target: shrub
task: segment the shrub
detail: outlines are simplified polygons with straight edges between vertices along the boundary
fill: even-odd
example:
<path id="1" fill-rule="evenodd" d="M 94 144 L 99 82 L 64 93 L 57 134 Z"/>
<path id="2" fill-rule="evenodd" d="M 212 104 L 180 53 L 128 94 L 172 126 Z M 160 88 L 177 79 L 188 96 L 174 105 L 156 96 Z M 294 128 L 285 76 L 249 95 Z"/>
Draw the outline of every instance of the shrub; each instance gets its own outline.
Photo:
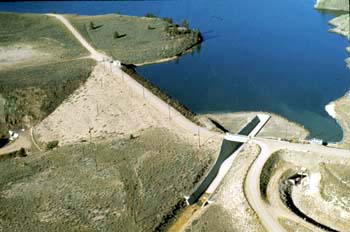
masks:
<path id="1" fill-rule="evenodd" d="M 27 156 L 27 154 L 24 148 L 22 148 L 16 152 L 16 156 L 25 157 Z"/>
<path id="2" fill-rule="evenodd" d="M 47 149 L 50 150 L 58 146 L 59 142 L 58 140 L 53 140 L 55 141 L 50 141 L 47 145 Z"/>
<path id="3" fill-rule="evenodd" d="M 181 27 L 184 27 L 188 29 L 189 28 L 189 24 L 187 20 L 185 19 L 183 20 L 181 25 L 183 26 Z"/>
<path id="4" fill-rule="evenodd" d="M 153 27 L 149 25 L 148 25 L 147 29 L 150 30 L 154 30 L 156 28 L 154 27 Z"/>

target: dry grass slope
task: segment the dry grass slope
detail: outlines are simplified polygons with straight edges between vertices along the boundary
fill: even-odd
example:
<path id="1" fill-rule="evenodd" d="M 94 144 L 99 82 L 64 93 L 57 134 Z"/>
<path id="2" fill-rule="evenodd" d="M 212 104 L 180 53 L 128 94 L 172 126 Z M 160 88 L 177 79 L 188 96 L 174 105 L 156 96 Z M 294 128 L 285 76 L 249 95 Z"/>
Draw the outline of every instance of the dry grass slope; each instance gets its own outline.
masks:
<path id="1" fill-rule="evenodd" d="M 109 231 L 151 231 L 162 221 L 162 217 L 170 213 L 172 208 L 192 187 L 197 180 L 196 175 L 209 165 L 210 150 L 198 150 L 170 131 L 165 129 L 149 129 L 133 140 L 128 137 L 98 144 L 82 144 L 63 147 L 47 153 L 34 155 L 26 158 L 4 160 L 0 162 L 1 171 L 0 178 L 0 230 L 5 231 L 39 231 L 94 231 L 98 230 Z"/>

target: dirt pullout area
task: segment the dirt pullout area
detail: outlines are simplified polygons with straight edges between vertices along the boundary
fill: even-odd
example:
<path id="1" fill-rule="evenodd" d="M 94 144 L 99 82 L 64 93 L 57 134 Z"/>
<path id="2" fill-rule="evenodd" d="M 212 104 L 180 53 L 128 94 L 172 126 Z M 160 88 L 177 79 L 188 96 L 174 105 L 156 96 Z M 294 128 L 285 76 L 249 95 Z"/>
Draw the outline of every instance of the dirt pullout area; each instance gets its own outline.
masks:
<path id="1" fill-rule="evenodd" d="M 222 184 L 214 195 L 213 200 L 215 202 L 208 206 L 190 221 L 185 231 L 240 231 L 264 231 L 263 225 L 262 227 L 257 216 L 251 208 L 245 197 L 243 187 L 246 174 L 251 164 L 256 158 L 259 153 L 259 148 L 257 145 L 247 144 L 241 152 L 237 156 L 231 168 L 225 177 Z"/>
<path id="2" fill-rule="evenodd" d="M 331 103 L 332 104 L 334 104 L 334 109 L 336 114 L 335 116 L 336 120 L 342 128 L 343 132 L 343 137 L 342 141 L 338 144 L 340 147 L 350 149 L 350 98 L 350 93 L 347 93 L 346 95 Z"/>
<path id="3" fill-rule="evenodd" d="M 205 148 L 200 149 L 168 129 L 147 129 L 138 133 L 138 138 L 126 136 L 99 143 L 85 143 L 67 146 L 44 153 L 39 153 L 23 158 L 0 160 L 0 231 L 147 231 L 152 231 L 167 218 L 172 216 L 173 208 L 193 186 L 199 180 L 198 176 L 209 165 L 211 154 L 216 152 Z"/>
<path id="4" fill-rule="evenodd" d="M 259 131 L 258 137 L 273 138 L 282 138 L 290 140 L 298 140 L 306 138 L 309 133 L 305 128 L 282 117 L 274 114 L 264 112 L 266 114 L 272 115 L 270 119 L 260 132 Z M 263 112 L 239 112 L 235 113 L 209 114 L 201 115 L 201 121 L 206 124 L 209 128 L 213 128 L 215 126 L 209 122 L 206 118 L 213 119 L 224 127 L 228 130 L 233 133 L 237 132 L 254 117 L 258 114 Z"/>
<path id="5" fill-rule="evenodd" d="M 168 128 L 195 144 L 199 143 L 198 134 L 193 134 L 179 126 L 171 119 L 172 115 L 170 111 L 170 121 L 168 112 L 164 113 L 153 107 L 147 100 L 147 94 L 140 95 L 132 90 L 121 76 L 112 75 L 103 64 L 96 66 L 91 76 L 82 87 L 78 89 L 67 99 L 50 115 L 37 125 L 34 132 L 35 136 L 40 142 L 45 143 L 58 139 L 61 145 L 69 144 L 92 139 L 111 137 L 122 137 L 125 135 L 132 135 L 136 136 L 140 131 L 156 127 Z M 205 142 L 205 146 L 211 146 L 213 142 L 219 146 L 219 138 L 213 138 Z M 201 141 L 202 146 L 205 141 Z"/>

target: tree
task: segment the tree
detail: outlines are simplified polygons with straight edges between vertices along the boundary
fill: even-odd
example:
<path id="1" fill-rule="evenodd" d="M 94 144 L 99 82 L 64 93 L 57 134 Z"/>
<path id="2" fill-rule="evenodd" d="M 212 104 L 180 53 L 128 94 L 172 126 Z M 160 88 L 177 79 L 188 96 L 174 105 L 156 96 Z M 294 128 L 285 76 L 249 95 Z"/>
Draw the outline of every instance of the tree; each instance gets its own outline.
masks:
<path id="1" fill-rule="evenodd" d="M 113 35 L 113 38 L 116 38 L 114 39 L 119 38 L 119 34 L 116 30 Z"/>
<path id="2" fill-rule="evenodd" d="M 185 19 L 183 20 L 181 25 L 183 26 L 181 27 L 184 27 L 188 29 L 189 28 L 189 24 L 187 20 Z"/>
<path id="3" fill-rule="evenodd" d="M 93 22 L 91 20 L 90 22 L 90 30 L 94 30 L 96 28 Z"/>
<path id="4" fill-rule="evenodd" d="M 174 35 L 178 35 L 179 33 L 178 29 L 176 25 L 174 25 L 172 29 L 173 36 Z"/>

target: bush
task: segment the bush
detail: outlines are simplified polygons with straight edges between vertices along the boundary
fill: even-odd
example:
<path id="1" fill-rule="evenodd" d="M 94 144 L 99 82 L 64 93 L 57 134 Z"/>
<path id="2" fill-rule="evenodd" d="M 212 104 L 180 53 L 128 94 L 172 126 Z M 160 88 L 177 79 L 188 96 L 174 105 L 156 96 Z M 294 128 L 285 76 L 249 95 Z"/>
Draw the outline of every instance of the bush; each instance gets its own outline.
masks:
<path id="1" fill-rule="evenodd" d="M 154 30 L 156 28 L 154 27 L 153 27 L 149 25 L 148 25 L 147 29 L 150 30 Z"/>
<path id="2" fill-rule="evenodd" d="M 27 154 L 24 148 L 22 148 L 16 152 L 16 156 L 22 157 L 26 157 L 27 155 Z"/>
<path id="3" fill-rule="evenodd" d="M 181 27 L 184 27 L 188 29 L 189 28 L 189 24 L 187 20 L 185 19 L 183 20 L 181 25 L 183 26 Z"/>
<path id="4" fill-rule="evenodd" d="M 58 140 L 53 140 L 55 141 L 51 141 L 47 144 L 47 148 L 48 150 L 52 150 L 54 148 L 58 146 L 59 142 Z"/>

